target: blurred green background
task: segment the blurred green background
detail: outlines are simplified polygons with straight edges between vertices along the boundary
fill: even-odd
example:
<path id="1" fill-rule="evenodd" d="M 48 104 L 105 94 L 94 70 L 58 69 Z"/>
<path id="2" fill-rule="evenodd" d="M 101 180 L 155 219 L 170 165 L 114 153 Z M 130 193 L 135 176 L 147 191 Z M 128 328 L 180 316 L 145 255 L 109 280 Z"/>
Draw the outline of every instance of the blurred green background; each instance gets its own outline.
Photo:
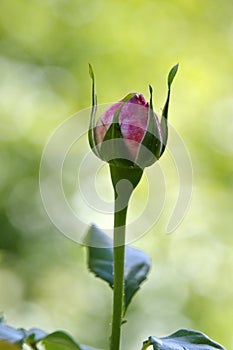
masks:
<path id="1" fill-rule="evenodd" d="M 233 126 L 232 119 L 232 75 L 233 3 L 229 0 L 120 1 L 108 0 L 0 0 L 0 136 L 1 148 L 0 197 L 0 308 L 9 323 L 17 327 L 39 327 L 46 330 L 65 329 L 80 342 L 101 348 L 107 348 L 111 310 L 111 291 L 103 282 L 94 278 L 86 269 L 86 255 L 84 249 L 62 235 L 50 222 L 43 207 L 39 192 L 39 167 L 42 151 L 50 135 L 59 124 L 75 112 L 90 106 L 91 84 L 86 63 L 93 63 L 97 78 L 99 102 L 105 103 L 117 100 L 132 91 L 138 91 L 148 96 L 148 83 L 154 86 L 154 103 L 156 110 L 160 112 L 166 97 L 166 77 L 169 70 L 178 61 L 181 66 L 174 83 L 170 108 L 170 120 L 183 139 L 190 152 L 194 174 L 193 195 L 188 215 L 172 235 L 165 235 L 167 220 L 174 205 L 175 191 L 172 181 L 168 186 L 167 197 L 163 213 L 155 228 L 134 244 L 151 255 L 152 267 L 149 278 L 130 306 L 123 332 L 123 349 L 139 349 L 142 341 L 150 335 L 166 335 L 181 327 L 197 329 L 206 333 L 229 349 L 233 347 L 232 326 L 233 322 L 232 185 Z M 160 160 L 165 169 L 168 153 Z"/>

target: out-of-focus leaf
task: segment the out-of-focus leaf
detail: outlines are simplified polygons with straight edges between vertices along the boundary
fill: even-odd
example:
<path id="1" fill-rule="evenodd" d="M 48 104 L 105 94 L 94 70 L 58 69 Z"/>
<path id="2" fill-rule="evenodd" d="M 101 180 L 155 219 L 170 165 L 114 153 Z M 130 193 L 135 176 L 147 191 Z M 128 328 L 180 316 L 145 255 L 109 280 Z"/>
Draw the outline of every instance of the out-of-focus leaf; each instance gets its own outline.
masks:
<path id="1" fill-rule="evenodd" d="M 42 330 L 35 328 L 31 328 L 33 329 L 25 330 L 24 331 L 25 335 L 25 339 L 24 341 L 28 344 L 34 344 L 38 342 L 47 336 L 47 333 Z"/>
<path id="2" fill-rule="evenodd" d="M 21 343 L 23 340 L 25 336 L 24 331 L 22 330 L 16 329 L 7 325 L 2 321 L 0 323 L 0 339 L 1 341 L 5 341 L 11 343 Z"/>
<path id="3" fill-rule="evenodd" d="M 93 224 L 88 232 L 86 241 L 88 248 L 88 267 L 96 276 L 107 282 L 113 289 L 113 266 L 114 262 L 113 253 L 113 241 L 104 232 L 94 225 Z M 147 255 L 143 252 L 132 247 L 126 246 L 125 253 L 125 310 L 126 310 L 133 296 L 140 287 L 140 284 L 146 279 L 150 266 L 150 261 Z"/>
<path id="4" fill-rule="evenodd" d="M 35 345 L 39 343 L 42 344 L 45 350 L 98 350 L 84 345 L 81 346 L 70 337 L 69 335 L 62 331 L 58 331 L 48 334 L 41 330 L 36 328 L 33 328 L 29 330 L 20 329 L 16 329 L 5 324 L 3 320 L 0 320 L 0 350 L 16 350 L 23 349 L 23 344 L 27 344 L 35 347 Z"/>
<path id="5" fill-rule="evenodd" d="M 143 252 L 137 249 L 127 246 L 126 245 L 125 264 L 125 307 L 127 308 L 131 300 L 134 295 L 140 288 L 141 283 L 146 279 L 150 268 L 150 260 L 148 256 Z"/>
<path id="6" fill-rule="evenodd" d="M 3 341 L 0 340 L 0 350 L 19 350 L 22 348 L 18 346 L 18 345 L 10 343 Z"/>
<path id="7" fill-rule="evenodd" d="M 176 332 L 166 337 L 159 338 L 151 336 L 143 344 L 142 350 L 146 350 L 149 346 L 153 346 L 153 350 L 212 350 L 216 349 L 225 350 L 225 348 L 219 344 L 212 340 L 207 336 L 201 332 L 185 329 L 181 329 Z"/>
<path id="8" fill-rule="evenodd" d="M 82 349 L 79 344 L 74 341 L 69 335 L 62 331 L 57 331 L 48 335 L 42 339 L 42 343 L 46 350 L 82 350 Z"/>

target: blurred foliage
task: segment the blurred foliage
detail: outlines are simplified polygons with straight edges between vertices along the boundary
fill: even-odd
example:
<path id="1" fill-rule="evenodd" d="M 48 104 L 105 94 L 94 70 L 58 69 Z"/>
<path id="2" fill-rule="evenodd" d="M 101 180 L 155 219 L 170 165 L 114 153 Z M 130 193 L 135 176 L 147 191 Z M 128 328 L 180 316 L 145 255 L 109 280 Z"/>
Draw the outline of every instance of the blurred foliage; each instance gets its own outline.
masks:
<path id="1" fill-rule="evenodd" d="M 45 144 L 51 133 L 60 123 L 77 111 L 90 106 L 91 88 L 87 63 L 92 62 L 96 73 L 99 103 L 106 103 L 122 97 L 131 91 L 138 91 L 148 96 L 148 84 L 153 84 L 155 93 L 154 106 L 159 113 L 165 101 L 166 89 L 165 79 L 170 68 L 179 60 L 180 68 L 172 92 L 170 111 L 170 120 L 184 140 L 191 155 L 194 174 L 193 196 L 188 215 L 172 235 L 168 236 L 164 234 L 168 216 L 172 210 L 176 194 L 174 170 L 170 172 L 168 151 L 161 160 L 161 166 L 168 170 L 167 200 L 163 214 L 155 227 L 135 244 L 152 256 L 153 267 L 148 280 L 129 308 L 128 323 L 124 326 L 123 339 L 126 349 L 138 349 L 142 341 L 151 334 L 164 335 L 183 327 L 201 330 L 228 348 L 232 348 L 233 299 L 232 278 L 233 273 L 232 236 L 232 134 L 233 130 L 232 115 L 233 100 L 231 94 L 233 70 L 232 66 L 233 4 L 231 0 L 172 0 L 168 1 L 108 0 L 0 0 L 0 163 L 0 308 L 11 325 L 28 328 L 35 326 L 49 331 L 65 329 L 82 343 L 101 348 L 107 348 L 111 308 L 111 293 L 102 282 L 90 275 L 85 266 L 85 255 L 82 248 L 59 233 L 50 222 L 41 203 L 38 184 L 40 159 Z"/>

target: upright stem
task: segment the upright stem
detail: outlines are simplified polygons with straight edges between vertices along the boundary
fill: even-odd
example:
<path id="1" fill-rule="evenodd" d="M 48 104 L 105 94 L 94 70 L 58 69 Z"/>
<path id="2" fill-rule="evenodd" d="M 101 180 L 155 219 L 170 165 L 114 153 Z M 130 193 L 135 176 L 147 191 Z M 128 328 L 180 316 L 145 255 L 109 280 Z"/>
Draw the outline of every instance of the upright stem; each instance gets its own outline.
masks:
<path id="1" fill-rule="evenodd" d="M 119 350 L 120 346 L 120 342 L 122 319 L 124 303 L 124 269 L 125 247 L 125 225 L 126 221 L 127 207 L 120 211 L 116 211 L 115 207 L 114 220 L 114 270 L 113 307 L 112 331 L 111 340 L 111 350 Z"/>
<path id="2" fill-rule="evenodd" d="M 125 249 L 126 216 L 130 197 L 140 180 L 143 173 L 143 170 L 137 167 L 129 168 L 110 165 L 110 170 L 112 182 L 114 190 L 115 199 L 114 218 L 114 270 L 113 293 L 113 309 L 112 324 L 111 343 L 110 350 L 120 350 L 120 341 L 122 320 L 124 309 L 124 271 Z"/>

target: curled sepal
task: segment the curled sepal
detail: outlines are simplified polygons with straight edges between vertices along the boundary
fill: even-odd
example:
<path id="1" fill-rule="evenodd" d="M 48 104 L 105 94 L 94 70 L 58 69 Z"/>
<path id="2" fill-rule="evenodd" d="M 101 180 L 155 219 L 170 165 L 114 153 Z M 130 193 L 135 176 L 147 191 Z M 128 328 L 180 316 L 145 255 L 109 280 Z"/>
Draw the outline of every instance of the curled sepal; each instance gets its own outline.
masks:
<path id="1" fill-rule="evenodd" d="M 152 103 L 153 89 L 149 84 L 150 100 L 150 104 L 148 114 L 148 118 L 146 131 L 140 146 L 136 162 L 138 166 L 144 168 L 153 164 L 157 160 L 158 160 L 160 155 L 162 144 L 162 139 L 161 130 L 158 119 L 153 110 L 153 101 Z"/>
<path id="2" fill-rule="evenodd" d="M 161 151 L 160 156 L 162 155 L 166 147 L 168 136 L 168 128 L 167 124 L 168 114 L 168 110 L 170 98 L 171 85 L 174 79 L 178 69 L 178 64 L 176 64 L 170 71 L 168 75 L 168 81 L 167 79 L 168 88 L 168 92 L 166 101 L 162 112 L 161 125 L 162 132 L 163 138 L 163 142 Z"/>
<path id="3" fill-rule="evenodd" d="M 166 337 L 158 338 L 151 335 L 147 340 L 143 342 L 143 346 L 141 350 L 145 350 L 152 345 L 154 350 L 212 350 L 217 350 L 215 349 L 224 350 L 226 349 L 218 343 L 214 341 L 204 334 L 198 331 L 191 330 L 185 329 L 181 329 L 176 332 Z"/>
<path id="4" fill-rule="evenodd" d="M 89 64 L 89 74 L 92 80 L 92 108 L 90 121 L 88 133 L 89 144 L 93 152 L 99 157 L 99 152 L 96 146 L 95 135 L 94 131 L 95 129 L 95 118 L 97 110 L 97 98 L 96 89 L 94 72 L 91 64 Z"/>

